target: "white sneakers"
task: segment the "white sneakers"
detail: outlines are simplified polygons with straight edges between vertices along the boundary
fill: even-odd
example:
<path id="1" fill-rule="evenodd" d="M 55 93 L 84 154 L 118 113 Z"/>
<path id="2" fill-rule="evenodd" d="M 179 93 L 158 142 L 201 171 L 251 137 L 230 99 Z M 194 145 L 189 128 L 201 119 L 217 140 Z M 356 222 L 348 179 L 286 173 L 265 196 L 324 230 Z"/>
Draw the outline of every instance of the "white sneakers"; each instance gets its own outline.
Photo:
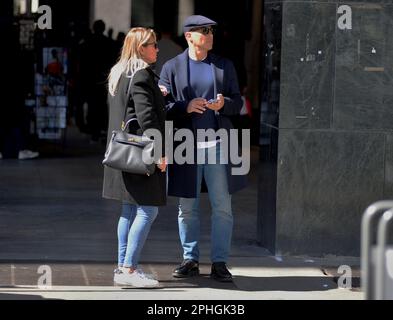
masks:
<path id="1" fill-rule="evenodd" d="M 115 284 L 123 285 L 127 285 L 140 288 L 149 287 L 158 287 L 160 283 L 150 275 L 145 274 L 142 270 L 139 269 L 134 271 L 133 273 L 129 273 L 126 268 L 120 267 L 114 270 L 114 280 Z"/>
<path id="2" fill-rule="evenodd" d="M 34 152 L 30 150 L 20 150 L 18 154 L 18 159 L 21 160 L 33 159 L 39 157 L 39 153 L 38 152 Z M 3 156 L 1 152 L 0 155 L 0 160 L 3 159 Z"/>
<path id="3" fill-rule="evenodd" d="M 38 152 L 34 152 L 30 150 L 21 150 L 18 155 L 18 159 L 21 160 L 33 159 L 39 157 L 39 153 Z"/>

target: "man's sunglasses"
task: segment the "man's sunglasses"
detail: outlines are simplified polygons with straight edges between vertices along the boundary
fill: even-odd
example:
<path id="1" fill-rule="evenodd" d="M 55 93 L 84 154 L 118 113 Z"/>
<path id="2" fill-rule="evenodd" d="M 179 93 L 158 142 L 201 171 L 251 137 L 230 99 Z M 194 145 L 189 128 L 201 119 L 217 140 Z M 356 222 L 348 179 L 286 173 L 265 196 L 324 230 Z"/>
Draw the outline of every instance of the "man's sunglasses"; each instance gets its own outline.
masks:
<path id="1" fill-rule="evenodd" d="M 199 32 L 205 35 L 209 35 L 207 34 L 212 33 L 214 36 L 215 30 L 213 27 L 199 27 L 201 28 L 196 28 L 189 30 L 192 32 Z"/>
<path id="2" fill-rule="evenodd" d="M 150 45 L 153 45 L 156 50 L 158 47 L 158 43 L 156 42 L 151 42 L 149 43 L 143 44 L 144 47 L 146 47 Z"/>

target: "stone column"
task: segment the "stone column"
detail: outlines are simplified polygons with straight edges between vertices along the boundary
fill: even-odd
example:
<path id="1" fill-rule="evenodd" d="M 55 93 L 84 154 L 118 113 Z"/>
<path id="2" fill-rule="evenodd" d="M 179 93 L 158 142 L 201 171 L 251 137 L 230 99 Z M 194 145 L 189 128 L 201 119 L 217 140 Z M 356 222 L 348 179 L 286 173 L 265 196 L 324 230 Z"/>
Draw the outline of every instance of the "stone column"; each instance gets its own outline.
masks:
<path id="1" fill-rule="evenodd" d="M 132 0 L 132 26 L 134 27 L 139 26 L 146 27 L 150 27 L 154 26 L 155 21 L 154 20 L 154 0 Z"/>
<path id="2" fill-rule="evenodd" d="M 183 32 L 183 28 L 182 28 L 185 18 L 189 16 L 194 14 L 194 0 L 179 0 L 179 6 L 178 25 L 178 33 L 179 37 Z"/>
<path id="3" fill-rule="evenodd" d="M 252 36 L 251 40 L 246 43 L 246 50 L 247 58 L 246 56 L 248 79 L 248 94 L 251 99 L 251 102 L 254 107 L 257 107 L 260 102 L 259 99 L 261 75 L 260 73 L 261 67 L 261 42 L 262 38 L 263 18 L 263 0 L 254 0 L 253 3 L 252 30 Z"/>

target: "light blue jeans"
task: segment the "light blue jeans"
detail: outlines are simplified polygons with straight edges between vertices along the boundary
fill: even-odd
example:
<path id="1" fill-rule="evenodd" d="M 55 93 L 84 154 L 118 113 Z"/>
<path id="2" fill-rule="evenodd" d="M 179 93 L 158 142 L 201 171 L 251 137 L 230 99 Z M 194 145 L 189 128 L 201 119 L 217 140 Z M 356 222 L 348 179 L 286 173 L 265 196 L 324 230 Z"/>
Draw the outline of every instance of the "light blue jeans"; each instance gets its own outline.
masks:
<path id="1" fill-rule="evenodd" d="M 197 198 L 179 198 L 179 210 L 178 221 L 180 238 L 183 249 L 183 258 L 199 261 L 199 248 L 198 243 L 200 235 L 200 190 L 203 176 L 207 185 L 209 199 L 211 204 L 212 212 L 211 221 L 212 225 L 211 230 L 211 262 L 227 262 L 231 244 L 233 224 L 233 219 L 231 203 L 231 196 L 228 191 L 227 173 L 226 164 L 219 164 L 220 150 L 220 144 L 216 147 L 205 149 L 198 149 L 198 153 L 203 152 L 207 163 L 208 153 L 215 153 L 217 158 L 217 164 L 198 164 L 197 173 Z"/>
<path id="2" fill-rule="evenodd" d="M 136 269 L 138 265 L 141 252 L 150 230 L 152 224 L 156 218 L 158 213 L 158 207 L 146 206 L 139 206 L 131 204 L 123 203 L 121 216 L 118 225 L 118 263 L 119 267 L 131 267 Z"/>

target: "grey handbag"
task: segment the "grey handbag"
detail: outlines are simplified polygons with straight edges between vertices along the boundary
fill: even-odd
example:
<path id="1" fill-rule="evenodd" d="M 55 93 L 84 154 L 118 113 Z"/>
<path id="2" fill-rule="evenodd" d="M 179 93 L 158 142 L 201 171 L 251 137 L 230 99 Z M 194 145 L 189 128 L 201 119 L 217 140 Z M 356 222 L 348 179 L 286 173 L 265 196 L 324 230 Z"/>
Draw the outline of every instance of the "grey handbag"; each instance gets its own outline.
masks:
<path id="1" fill-rule="evenodd" d="M 131 121 L 135 121 L 138 119 L 132 118 L 124 125 L 122 125 L 122 130 L 113 131 L 112 136 L 107 148 L 104 159 L 102 163 L 107 166 L 121 171 L 130 173 L 150 176 L 154 173 L 156 165 L 154 162 L 154 141 L 146 136 L 141 136 L 127 133 L 125 131 Z"/>

